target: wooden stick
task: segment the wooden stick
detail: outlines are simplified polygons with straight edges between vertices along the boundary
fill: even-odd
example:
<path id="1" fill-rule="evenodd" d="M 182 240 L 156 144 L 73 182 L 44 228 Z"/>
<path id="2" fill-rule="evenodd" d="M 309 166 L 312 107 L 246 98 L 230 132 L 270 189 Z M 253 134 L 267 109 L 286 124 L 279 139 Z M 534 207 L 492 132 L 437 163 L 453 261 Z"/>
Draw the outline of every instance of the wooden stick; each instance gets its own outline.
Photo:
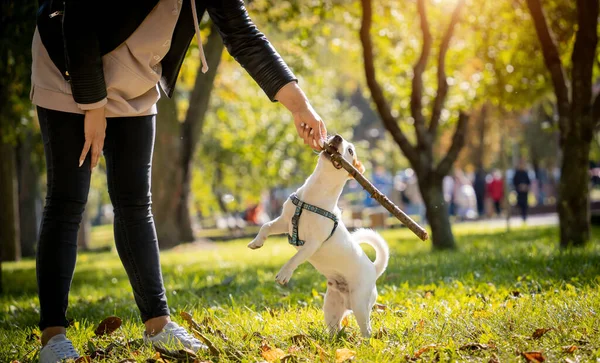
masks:
<path id="1" fill-rule="evenodd" d="M 406 214 L 382 193 L 359 172 L 351 163 L 347 162 L 337 150 L 326 142 L 323 147 L 330 155 L 332 160 L 340 164 L 367 192 L 385 208 L 422 240 L 425 241 L 429 238 L 427 231 Z"/>

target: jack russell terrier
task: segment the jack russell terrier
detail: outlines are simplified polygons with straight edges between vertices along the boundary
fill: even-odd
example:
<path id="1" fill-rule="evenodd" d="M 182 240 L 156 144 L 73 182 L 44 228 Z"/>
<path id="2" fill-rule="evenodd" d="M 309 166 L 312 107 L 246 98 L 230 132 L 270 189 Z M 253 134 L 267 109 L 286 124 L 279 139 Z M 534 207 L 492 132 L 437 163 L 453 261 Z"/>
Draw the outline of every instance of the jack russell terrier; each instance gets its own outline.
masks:
<path id="1" fill-rule="evenodd" d="M 332 162 L 329 154 L 324 150 L 320 155 L 314 172 L 306 181 L 284 204 L 281 216 L 263 225 L 257 236 L 247 247 L 254 249 L 262 247 L 267 237 L 274 234 L 288 233 L 288 241 L 297 248 L 297 253 L 281 268 L 275 280 L 282 285 L 287 283 L 298 266 L 308 260 L 329 281 L 323 307 L 325 320 L 331 334 L 337 333 L 341 328 L 343 317 L 353 311 L 363 336 L 367 337 L 371 335 L 370 313 L 377 297 L 376 281 L 386 269 L 389 258 L 389 251 L 387 243 L 378 233 L 368 229 L 359 229 L 351 234 L 341 221 L 341 211 L 337 205 L 344 186 L 350 176 L 339 164 Z M 341 136 L 337 135 L 329 138 L 329 143 L 350 163 L 351 163 L 363 174 L 365 169 L 357 157 L 354 145 L 346 141 Z M 371 245 L 376 250 L 376 258 L 373 263 L 360 247 L 361 242 Z"/>

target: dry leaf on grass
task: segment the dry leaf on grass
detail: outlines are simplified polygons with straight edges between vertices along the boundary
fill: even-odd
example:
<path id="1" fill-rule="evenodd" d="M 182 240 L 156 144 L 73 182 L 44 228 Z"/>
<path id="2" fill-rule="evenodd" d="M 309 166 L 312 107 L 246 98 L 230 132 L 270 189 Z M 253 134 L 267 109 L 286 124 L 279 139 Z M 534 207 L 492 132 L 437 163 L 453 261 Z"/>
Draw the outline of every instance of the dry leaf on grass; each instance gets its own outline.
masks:
<path id="1" fill-rule="evenodd" d="M 541 338 L 544 335 L 548 332 L 554 329 L 552 328 L 537 328 L 532 335 L 532 338 L 537 339 Z"/>
<path id="2" fill-rule="evenodd" d="M 242 338 L 242 340 L 246 341 L 244 340 L 255 338 L 255 337 L 260 339 L 263 340 L 266 338 L 263 336 L 258 332 L 254 332 L 250 334 L 251 335 L 245 334 Z"/>
<path id="3" fill-rule="evenodd" d="M 414 358 L 420 358 L 421 355 L 428 351 L 436 348 L 438 346 L 435 344 L 431 344 L 421 348 L 414 354 Z"/>
<path id="4" fill-rule="evenodd" d="M 295 345 L 293 345 L 288 348 L 287 352 L 291 354 L 292 353 L 300 352 L 301 350 L 301 348 Z"/>
<path id="5" fill-rule="evenodd" d="M 299 346 L 305 346 L 306 344 L 310 344 L 311 340 L 308 336 L 300 334 L 298 335 L 292 336 L 290 339 L 292 342 L 293 343 Z"/>
<path id="6" fill-rule="evenodd" d="M 535 352 L 522 352 L 521 355 L 522 356 L 527 360 L 527 362 L 537 363 L 544 362 L 545 358 L 541 352 L 533 351 Z"/>
<path id="7" fill-rule="evenodd" d="M 373 306 L 373 310 L 378 311 L 383 311 L 387 310 L 387 305 L 376 303 Z"/>
<path id="8" fill-rule="evenodd" d="M 336 350 L 336 363 L 340 363 L 352 360 L 354 359 L 356 355 L 356 351 L 345 348 L 341 348 Z"/>
<path id="9" fill-rule="evenodd" d="M 211 341 L 197 330 L 193 328 L 191 329 L 193 333 L 193 334 L 203 342 L 208 348 L 211 355 L 216 357 L 220 355 L 219 351 Z"/>
<path id="10" fill-rule="evenodd" d="M 488 361 L 488 363 L 500 363 L 498 356 L 497 356 L 494 352 Z"/>
<path id="11" fill-rule="evenodd" d="M 194 320 L 192 315 L 190 313 L 183 311 L 181 311 L 180 314 L 181 318 L 188 323 L 190 327 L 195 329 L 199 331 L 202 330 L 200 325 Z"/>
<path id="12" fill-rule="evenodd" d="M 90 363 L 92 362 L 92 358 L 89 356 L 84 356 L 77 358 L 75 361 L 75 363 Z"/>
<path id="13" fill-rule="evenodd" d="M 137 361 L 133 359 L 126 359 L 119 361 L 119 363 L 137 363 Z M 77 361 L 75 362 L 77 363 Z"/>
<path id="14" fill-rule="evenodd" d="M 282 357 L 286 356 L 286 353 L 282 350 L 278 348 L 272 348 L 265 342 L 267 341 L 263 341 L 260 348 L 262 357 L 268 362 L 271 363 L 281 359 Z"/>
<path id="15" fill-rule="evenodd" d="M 99 336 L 108 335 L 112 333 L 120 327 L 122 323 L 122 320 L 118 317 L 114 316 L 110 316 L 103 320 L 98 326 L 95 331 L 96 336 Z"/>
<path id="16" fill-rule="evenodd" d="M 384 337 L 389 335 L 389 333 L 387 329 L 383 327 L 377 331 L 374 333 L 373 333 L 372 337 L 376 339 L 381 339 Z"/>
<path id="17" fill-rule="evenodd" d="M 320 360 L 324 362 L 329 360 L 329 355 L 319 344 L 315 343 L 315 346 L 317 351 L 319 355 Z"/>
<path id="18" fill-rule="evenodd" d="M 155 347 L 155 349 L 159 354 L 159 358 L 165 360 L 169 359 L 182 360 L 189 360 L 196 359 L 197 357 L 196 353 L 191 350 L 186 348 L 177 350 L 169 350 L 163 349 L 159 347 Z"/>
<path id="19" fill-rule="evenodd" d="M 486 344 L 478 343 L 471 342 L 464 345 L 459 348 L 459 350 L 477 351 L 486 350 L 495 348 L 495 346 Z"/>
<path id="20" fill-rule="evenodd" d="M 565 353 L 573 353 L 576 349 L 577 351 L 578 347 L 574 345 L 569 345 L 571 346 L 563 346 L 562 349 Z"/>

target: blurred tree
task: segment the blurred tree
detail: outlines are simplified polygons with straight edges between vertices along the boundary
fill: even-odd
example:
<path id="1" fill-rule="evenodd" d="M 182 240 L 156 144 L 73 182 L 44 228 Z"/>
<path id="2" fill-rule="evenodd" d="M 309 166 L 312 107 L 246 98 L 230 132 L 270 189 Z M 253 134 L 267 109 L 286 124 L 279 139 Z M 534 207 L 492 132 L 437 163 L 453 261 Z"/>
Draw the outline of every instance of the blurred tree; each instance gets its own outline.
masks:
<path id="1" fill-rule="evenodd" d="M 576 30 L 574 44 L 571 56 L 571 72 L 569 81 L 557 42 L 550 26 L 540 0 L 526 0 L 528 5 L 542 50 L 545 63 L 551 78 L 557 103 L 558 123 L 560 134 L 560 146 L 562 151 L 561 178 L 559 184 L 559 197 L 558 208 L 560 223 L 560 247 L 583 246 L 590 238 L 589 160 L 590 148 L 594 129 L 600 118 L 600 97 L 593 98 L 592 84 L 594 65 L 597 61 L 596 50 L 598 39 L 598 19 L 599 7 L 598 0 L 576 0 Z"/>
<path id="2" fill-rule="evenodd" d="M 18 198 L 18 183 L 16 147 L 22 136 L 23 130 L 28 127 L 31 119 L 30 112 L 29 92 L 30 88 L 31 42 L 34 33 L 37 6 L 36 1 L 23 1 L 5 0 L 0 3 L 0 83 L 0 142 L 0 207 L 2 211 L 0 215 L 0 237 L 3 261 L 20 259 L 20 244 Z"/>
<path id="3" fill-rule="evenodd" d="M 423 76 L 431 50 L 432 38 L 426 12 L 425 0 L 417 0 L 417 6 L 423 38 L 421 54 L 413 69 L 410 103 L 410 111 L 417 141 L 415 146 L 411 143 L 398 123 L 398 119 L 394 115 L 382 88 L 376 78 L 373 53 L 373 46 L 370 34 L 373 14 L 371 0 L 362 0 L 363 14 L 360 35 L 363 51 L 366 79 L 374 102 L 385 126 L 411 164 L 419 180 L 419 187 L 427 209 L 426 216 L 432 230 L 432 240 L 434 249 L 454 249 L 455 245 L 442 188 L 442 179 L 447 175 L 464 144 L 466 128 L 469 116 L 460 111 L 451 146 L 443 158 L 436 164 L 434 157 L 434 144 L 438 136 L 438 129 L 448 91 L 448 83 L 445 71 L 446 63 L 446 56 L 455 27 L 465 1 L 459 0 L 452 14 L 449 26 L 444 34 L 438 54 L 437 73 L 438 86 L 432 107 L 430 120 L 427 126 L 423 112 Z"/>
<path id="4" fill-rule="evenodd" d="M 190 168 L 198 140 L 202 132 L 204 116 L 207 111 L 213 83 L 218 69 L 223 50 L 223 43 L 215 27 L 210 25 L 210 34 L 204 47 L 207 61 L 210 66 L 209 70 L 205 75 L 200 71 L 201 65 L 197 63 L 197 55 L 193 74 L 189 74 L 190 65 L 183 68 L 181 78 L 195 78 L 194 85 L 186 103 L 190 104 L 184 121 L 180 123 L 177 101 L 182 98 L 180 86 L 171 100 L 163 95 L 158 103 L 157 134 L 153 164 L 153 199 L 157 233 L 161 248 L 166 248 L 174 246 L 184 241 L 193 241 L 194 237 L 189 212 L 189 195 L 191 175 Z M 187 56 L 188 62 L 192 60 Z"/>

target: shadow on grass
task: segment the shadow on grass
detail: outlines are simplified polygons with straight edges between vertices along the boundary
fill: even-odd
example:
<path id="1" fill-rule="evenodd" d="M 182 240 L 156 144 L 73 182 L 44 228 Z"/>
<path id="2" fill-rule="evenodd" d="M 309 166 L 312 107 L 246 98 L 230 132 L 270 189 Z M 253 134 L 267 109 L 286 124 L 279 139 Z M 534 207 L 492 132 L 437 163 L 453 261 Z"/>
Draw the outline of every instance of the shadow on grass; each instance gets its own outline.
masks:
<path id="1" fill-rule="evenodd" d="M 391 257 L 387 271 L 378 282 L 379 289 L 383 289 L 408 283 L 409 289 L 417 290 L 422 285 L 451 286 L 457 280 L 463 285 L 494 284 L 497 288 L 517 289 L 524 293 L 537 293 L 558 288 L 567 283 L 577 286 L 599 285 L 600 256 L 597 237 L 587 249 L 572 251 L 560 251 L 556 242 L 557 228 L 536 228 L 507 233 L 481 233 L 458 236 L 459 251 L 447 252 L 431 252 L 413 239 L 390 239 Z M 273 281 L 281 263 L 257 255 L 261 267 L 239 263 L 227 269 L 213 271 L 205 266 L 188 266 L 183 274 L 173 263 L 163 267 L 169 302 L 174 313 L 188 308 L 237 307 L 263 311 L 267 306 L 273 309 L 319 305 L 323 300 L 312 292 L 325 292 L 326 280 L 307 264 L 300 266 L 288 287 L 280 287 Z M 124 270 L 105 271 L 94 269 L 75 272 L 69 317 L 97 321 L 113 313 L 123 317 L 137 317 L 137 311 Z M 4 274 L 5 295 L 0 298 L 4 311 L 9 313 L 5 319 L 0 319 L 0 327 L 9 325 L 34 326 L 38 318 L 35 277 L 35 268 L 13 270 Z M 600 235 L 596 229 L 593 236 Z M 15 309 L 9 307 L 14 303 Z"/>

